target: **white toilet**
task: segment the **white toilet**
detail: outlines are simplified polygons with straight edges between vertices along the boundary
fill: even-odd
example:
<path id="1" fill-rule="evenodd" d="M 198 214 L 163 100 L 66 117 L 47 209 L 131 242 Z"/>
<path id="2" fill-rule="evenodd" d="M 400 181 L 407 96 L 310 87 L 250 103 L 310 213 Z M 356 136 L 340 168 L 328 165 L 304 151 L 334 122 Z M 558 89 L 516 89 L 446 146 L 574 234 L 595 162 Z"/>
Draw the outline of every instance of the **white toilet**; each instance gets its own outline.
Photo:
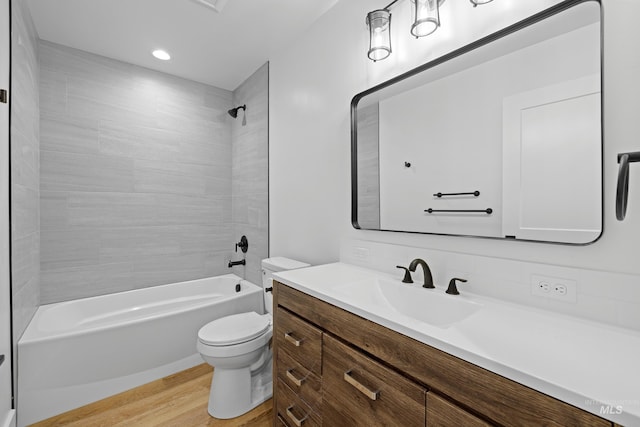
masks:
<path id="1" fill-rule="evenodd" d="M 253 312 L 248 312 L 227 316 L 208 323 L 199 330 L 197 347 L 203 359 L 214 368 L 208 408 L 209 414 L 216 418 L 227 419 L 242 415 L 271 397 L 273 392 L 271 336 L 272 338 L 272 273 L 306 267 L 310 265 L 282 257 L 275 257 L 262 260 L 262 283 L 266 315 Z"/>

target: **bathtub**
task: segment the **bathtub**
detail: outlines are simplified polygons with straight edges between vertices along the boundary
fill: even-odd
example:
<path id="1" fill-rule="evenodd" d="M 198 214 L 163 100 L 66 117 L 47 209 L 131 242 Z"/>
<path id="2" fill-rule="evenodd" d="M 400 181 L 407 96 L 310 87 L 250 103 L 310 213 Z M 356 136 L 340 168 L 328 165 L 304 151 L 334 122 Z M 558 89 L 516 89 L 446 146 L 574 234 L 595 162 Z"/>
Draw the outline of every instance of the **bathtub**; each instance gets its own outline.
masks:
<path id="1" fill-rule="evenodd" d="M 264 312 L 262 288 L 231 274 L 220 276 L 40 306 L 18 343 L 18 426 L 24 426 L 202 363 L 196 348 L 197 332 L 201 326 L 215 319 L 232 314 L 249 311 Z"/>

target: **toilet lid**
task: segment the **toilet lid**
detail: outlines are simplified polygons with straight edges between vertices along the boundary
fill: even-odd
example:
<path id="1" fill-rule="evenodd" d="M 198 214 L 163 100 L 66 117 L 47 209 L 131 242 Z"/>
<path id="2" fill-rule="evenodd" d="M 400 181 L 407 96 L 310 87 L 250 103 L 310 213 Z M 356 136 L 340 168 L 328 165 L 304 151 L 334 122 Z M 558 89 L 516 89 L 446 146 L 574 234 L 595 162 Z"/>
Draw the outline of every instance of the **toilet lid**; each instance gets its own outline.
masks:
<path id="1" fill-rule="evenodd" d="M 208 345 L 219 346 L 231 345 L 249 341 L 263 334 L 271 326 L 271 316 L 265 315 L 260 315 L 255 312 L 248 312 L 228 316 L 212 321 L 201 328 L 198 333 L 198 337 L 201 342 Z"/>

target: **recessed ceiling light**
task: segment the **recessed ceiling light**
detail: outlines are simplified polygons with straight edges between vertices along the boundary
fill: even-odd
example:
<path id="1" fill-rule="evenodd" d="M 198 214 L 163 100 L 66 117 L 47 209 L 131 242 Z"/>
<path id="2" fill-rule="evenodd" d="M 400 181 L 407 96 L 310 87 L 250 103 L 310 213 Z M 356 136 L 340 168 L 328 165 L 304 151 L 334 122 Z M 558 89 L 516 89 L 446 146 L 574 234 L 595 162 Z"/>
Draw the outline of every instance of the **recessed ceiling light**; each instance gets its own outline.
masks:
<path id="1" fill-rule="evenodd" d="M 168 60 L 171 58 L 169 54 L 166 51 L 158 49 L 159 50 L 154 50 L 152 53 L 155 58 L 162 60 Z"/>

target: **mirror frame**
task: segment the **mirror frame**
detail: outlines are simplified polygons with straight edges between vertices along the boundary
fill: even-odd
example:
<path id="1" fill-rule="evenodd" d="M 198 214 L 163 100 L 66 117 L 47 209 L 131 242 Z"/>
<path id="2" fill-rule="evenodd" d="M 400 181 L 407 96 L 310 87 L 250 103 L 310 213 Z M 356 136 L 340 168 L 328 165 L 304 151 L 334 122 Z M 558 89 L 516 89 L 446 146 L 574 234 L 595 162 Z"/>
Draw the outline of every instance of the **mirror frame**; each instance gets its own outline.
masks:
<path id="1" fill-rule="evenodd" d="M 350 107 L 351 142 L 351 225 L 358 230 L 362 230 L 446 236 L 464 237 L 525 242 L 531 242 L 575 246 L 585 246 L 593 244 L 601 238 L 604 232 L 605 213 L 604 208 L 604 91 L 604 56 L 603 19 L 602 0 L 566 0 L 542 11 L 468 44 L 392 78 L 355 95 L 352 99 Z M 598 4 L 600 11 L 600 77 L 601 97 L 600 101 L 601 113 L 601 146 L 600 150 L 601 158 L 600 164 L 601 176 L 601 222 L 600 233 L 594 240 L 584 243 L 575 243 L 555 241 L 546 241 L 495 236 L 486 236 L 429 232 L 395 230 L 367 228 L 361 228 L 358 222 L 358 190 L 357 143 L 358 139 L 357 124 L 357 109 L 359 101 L 366 96 L 405 80 L 416 75 L 502 38 L 569 9 L 580 4 L 594 2 Z"/>

